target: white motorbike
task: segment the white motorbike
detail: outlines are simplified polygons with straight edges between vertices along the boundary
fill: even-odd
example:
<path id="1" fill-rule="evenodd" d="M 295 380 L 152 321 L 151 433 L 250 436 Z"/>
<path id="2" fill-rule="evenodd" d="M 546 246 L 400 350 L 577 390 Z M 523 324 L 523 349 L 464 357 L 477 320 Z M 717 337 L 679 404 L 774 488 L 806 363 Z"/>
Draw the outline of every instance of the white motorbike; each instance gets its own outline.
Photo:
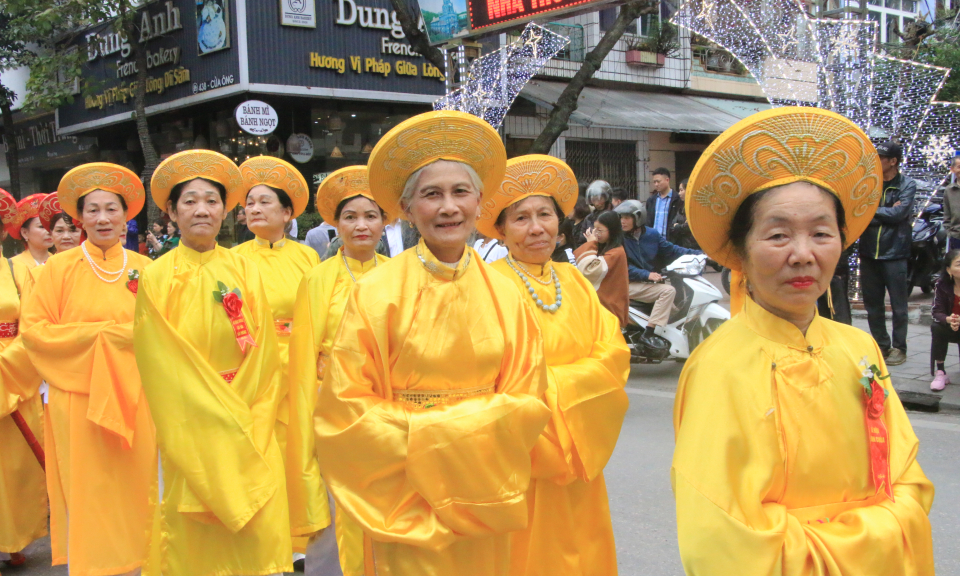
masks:
<path id="1" fill-rule="evenodd" d="M 669 282 L 676 290 L 673 310 L 666 325 L 657 328 L 655 332 L 662 342 L 651 342 L 652 338 L 642 338 L 654 304 L 631 301 L 629 311 L 630 322 L 624 331 L 627 342 L 631 350 L 631 363 L 659 363 L 666 359 L 685 360 L 700 342 L 704 340 L 724 322 L 730 318 L 730 312 L 717 303 L 723 298 L 722 292 L 701 276 L 708 258 L 704 255 L 684 255 L 669 265 L 663 273 L 664 281 Z"/>

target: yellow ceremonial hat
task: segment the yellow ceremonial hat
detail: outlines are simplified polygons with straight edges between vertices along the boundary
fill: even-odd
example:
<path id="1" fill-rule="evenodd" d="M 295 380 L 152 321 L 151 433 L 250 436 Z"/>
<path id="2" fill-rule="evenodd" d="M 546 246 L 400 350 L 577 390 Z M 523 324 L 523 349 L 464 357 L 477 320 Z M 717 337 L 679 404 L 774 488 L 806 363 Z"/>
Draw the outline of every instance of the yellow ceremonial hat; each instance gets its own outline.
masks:
<path id="1" fill-rule="evenodd" d="M 293 218 L 297 217 L 303 213 L 309 201 L 309 189 L 305 179 L 299 170 L 284 160 L 269 156 L 258 156 L 249 159 L 242 163 L 239 168 L 243 181 L 243 187 L 245 196 L 256 185 L 265 185 L 282 190 L 288 195 L 293 205 Z"/>
<path id="2" fill-rule="evenodd" d="M 17 239 L 22 239 L 20 230 L 24 223 L 31 218 L 39 216 L 40 203 L 46 195 L 42 193 L 26 196 L 16 204 L 16 216 L 7 226 L 7 230 L 10 235 Z"/>
<path id="3" fill-rule="evenodd" d="M 836 195 L 840 200 L 846 215 L 846 242 L 848 246 L 857 240 L 873 218 L 882 189 L 883 177 L 876 149 L 863 131 L 849 119 L 830 111 L 806 107 L 780 107 L 755 114 L 739 122 L 720 135 L 703 153 L 689 179 L 685 203 L 688 221 L 699 246 L 713 259 L 732 270 L 742 270 L 742 261 L 729 241 L 731 223 L 740 205 L 749 195 L 775 187 L 801 181 L 816 185 Z"/>
<path id="4" fill-rule="evenodd" d="M 467 113 L 452 111 L 432 111 L 415 116 L 397 125 L 379 140 L 370 155 L 368 166 L 371 191 L 378 205 L 389 214 L 403 215 L 399 202 L 408 178 L 418 170 L 437 160 L 444 160 L 461 162 L 470 166 L 476 171 L 484 187 L 485 193 L 491 193 L 500 185 L 505 170 L 506 152 L 500 136 L 486 121 Z"/>
<path id="5" fill-rule="evenodd" d="M 164 211 L 171 192 L 176 185 L 199 178 L 217 182 L 226 188 L 225 210 L 231 210 L 244 199 L 246 192 L 243 187 L 243 180 L 237 166 L 227 157 L 216 152 L 205 150 L 187 150 L 173 155 L 162 161 L 154 173 L 151 182 L 151 193 L 158 207 Z"/>
<path id="6" fill-rule="evenodd" d="M 133 219 L 141 210 L 145 201 L 144 187 L 140 179 L 132 170 L 115 164 L 103 162 L 95 162 L 82 165 L 72 169 L 62 178 L 58 187 L 57 196 L 61 208 L 76 220 L 81 220 L 76 208 L 79 198 L 96 190 L 111 192 L 123 197 L 128 209 L 127 219 Z"/>
<path id="7" fill-rule="evenodd" d="M 356 165 L 341 168 L 329 174 L 321 183 L 317 191 L 316 206 L 318 212 L 326 223 L 335 225 L 336 208 L 343 200 L 360 195 L 377 202 L 370 190 L 367 167 L 362 165 Z M 397 215 L 387 212 L 387 221 L 393 221 Z"/>
<path id="8" fill-rule="evenodd" d="M 573 209 L 578 197 L 579 187 L 572 169 L 563 161 L 548 155 L 527 155 L 507 160 L 505 174 L 502 182 L 497 189 L 484 194 L 480 207 L 477 229 L 485 236 L 502 240 L 503 236 L 497 230 L 495 226 L 497 220 L 504 209 L 528 197 L 537 195 L 551 197 L 559 204 L 564 215 L 569 214 Z"/>
<path id="9" fill-rule="evenodd" d="M 0 188 L 0 221 L 5 226 L 14 222 L 17 218 L 18 214 L 16 201 L 12 195 L 4 189 Z"/>

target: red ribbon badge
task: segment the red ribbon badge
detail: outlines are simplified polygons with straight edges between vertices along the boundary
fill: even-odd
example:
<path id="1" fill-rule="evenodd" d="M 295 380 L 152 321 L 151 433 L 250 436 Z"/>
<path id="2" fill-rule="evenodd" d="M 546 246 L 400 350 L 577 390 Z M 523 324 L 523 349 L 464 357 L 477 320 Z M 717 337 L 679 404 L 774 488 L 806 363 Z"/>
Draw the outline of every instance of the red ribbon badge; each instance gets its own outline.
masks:
<path id="1" fill-rule="evenodd" d="M 237 342 L 240 347 L 242 353 L 246 353 L 248 347 L 255 347 L 257 346 L 250 333 L 242 313 L 242 299 L 239 289 L 228 290 L 227 286 L 218 281 L 218 286 L 219 290 L 214 292 L 214 297 L 218 302 L 222 304 L 231 322 Z"/>
<path id="2" fill-rule="evenodd" d="M 876 494 L 884 493 L 894 502 L 894 496 L 891 483 L 889 456 L 889 435 L 882 418 L 886 397 L 888 393 L 879 383 L 875 377 L 880 371 L 874 364 L 863 370 L 863 377 L 861 383 L 864 387 L 865 411 L 865 422 L 867 431 L 872 478 L 876 489 Z M 888 374 L 880 379 L 889 378 Z M 866 358 L 861 364 L 865 364 Z"/>

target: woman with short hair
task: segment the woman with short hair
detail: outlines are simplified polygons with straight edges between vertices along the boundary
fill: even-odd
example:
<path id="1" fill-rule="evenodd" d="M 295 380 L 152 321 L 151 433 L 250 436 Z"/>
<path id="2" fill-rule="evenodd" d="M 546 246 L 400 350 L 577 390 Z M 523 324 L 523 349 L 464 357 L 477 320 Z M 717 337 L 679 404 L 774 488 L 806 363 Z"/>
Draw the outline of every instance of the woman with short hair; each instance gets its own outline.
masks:
<path id="1" fill-rule="evenodd" d="M 146 195 L 138 176 L 126 168 L 108 163 L 90 163 L 73 169 L 64 176 L 58 187 L 58 201 L 71 217 L 81 221 L 88 238 L 79 248 L 56 254 L 32 275 L 22 310 L 21 322 L 23 342 L 37 371 L 49 385 L 44 434 L 47 486 L 49 495 L 52 558 L 54 565 L 67 564 L 71 574 L 119 575 L 139 570 L 146 560 L 156 498 L 157 450 L 154 428 L 133 352 L 133 319 L 138 277 L 151 260 L 124 249 L 119 239 L 127 221 L 142 209 Z"/>
<path id="2" fill-rule="evenodd" d="M 291 341 L 290 426 L 287 449 L 288 469 L 288 487 L 291 503 L 291 518 L 295 532 L 314 532 L 331 522 L 326 492 L 316 455 L 313 416 L 326 365 L 336 344 L 336 337 L 348 298 L 357 281 L 390 259 L 375 252 L 387 221 L 392 221 L 376 203 L 370 191 L 366 166 L 349 166 L 335 171 L 326 177 L 318 189 L 316 199 L 317 210 L 325 222 L 335 223 L 342 246 L 335 255 L 305 274 L 297 295 Z M 340 565 L 344 576 L 364 576 L 363 531 L 345 512 L 336 516 L 335 529 Z M 324 561 L 308 552 L 307 563 Z"/>
<path id="3" fill-rule="evenodd" d="M 591 283 L 597 291 L 601 304 L 618 318 L 622 329 L 629 323 L 629 274 L 627 257 L 623 247 L 624 236 L 619 213 L 608 211 L 599 215 L 593 229 L 587 230 L 586 241 L 575 253 L 577 267 Z"/>
<path id="4" fill-rule="evenodd" d="M 421 232 L 421 243 L 361 277 L 348 297 L 336 342 L 327 361 L 314 419 L 319 467 L 341 510 L 358 522 L 370 540 L 377 574 L 487 576 L 507 574 L 509 565 L 509 532 L 527 527 L 530 453 L 550 414 L 540 399 L 546 385 L 541 340 L 535 317 L 511 282 L 485 264 L 466 243 L 472 233 L 484 194 L 494 194 L 504 174 L 505 151 L 498 133 L 480 119 L 465 113 L 443 111 L 420 114 L 396 126 L 376 144 L 368 164 L 371 192 L 377 204 L 390 214 L 402 213 Z"/>
<path id="5" fill-rule="evenodd" d="M 616 549 L 603 470 L 616 445 L 629 402 L 624 387 L 629 372 L 630 354 L 616 318 L 603 308 L 592 285 L 570 264 L 550 261 L 560 222 L 578 198 L 574 173 L 563 161 L 545 155 L 527 155 L 508 160 L 504 179 L 497 192 L 489 196 L 477 226 L 486 235 L 503 241 L 510 253 L 492 265 L 526 295 L 525 302 L 537 317 L 543 337 L 548 383 L 544 398 L 553 415 L 533 450 L 533 473 L 527 500 L 530 516 L 528 528 L 511 533 L 511 574 L 517 576 L 613 576 L 617 574 Z"/>
<path id="6" fill-rule="evenodd" d="M 695 238 L 712 259 L 746 276 L 743 310 L 698 346 L 683 367 L 674 408 L 676 444 L 671 475 L 676 502 L 680 557 L 687 574 L 810 574 L 933 575 L 934 565 L 929 518 L 934 490 L 917 461 L 918 441 L 891 382 L 881 351 L 869 333 L 817 316 L 816 300 L 828 287 L 842 250 L 857 239 L 873 218 L 882 190 L 883 177 L 876 149 L 861 129 L 841 115 L 814 108 L 781 107 L 747 117 L 717 138 L 695 167 L 687 196 L 687 215 Z"/>
<path id="7" fill-rule="evenodd" d="M 273 315 L 255 262 L 216 243 L 225 216 L 246 194 L 239 169 L 228 158 L 211 151 L 193 150 L 171 155 L 159 165 L 150 183 L 154 199 L 179 226 L 182 234 L 180 245 L 157 260 L 141 277 L 134 328 L 136 353 L 145 392 L 155 419 L 160 448 L 164 490 L 160 528 L 154 535 L 159 541 L 161 569 L 165 574 L 209 576 L 261 575 L 292 571 L 292 553 L 283 461 L 275 433 L 281 387 L 279 354 Z"/>
<path id="8" fill-rule="evenodd" d="M 281 370 L 281 387 L 277 413 L 276 434 L 281 454 L 286 455 L 289 412 L 288 385 L 289 349 L 297 291 L 305 273 L 321 263 L 316 251 L 286 237 L 291 222 L 303 212 L 309 200 L 309 191 L 305 180 L 297 169 L 285 161 L 269 156 L 258 156 L 246 160 L 239 168 L 242 177 L 248 228 L 256 235 L 254 239 L 234 247 L 234 251 L 251 259 L 258 266 L 273 317 L 277 336 Z M 294 552 L 305 553 L 307 540 L 294 526 Z M 302 507 L 301 502 L 290 500 L 290 509 Z M 296 473 L 288 467 L 287 476 L 295 479 Z"/>

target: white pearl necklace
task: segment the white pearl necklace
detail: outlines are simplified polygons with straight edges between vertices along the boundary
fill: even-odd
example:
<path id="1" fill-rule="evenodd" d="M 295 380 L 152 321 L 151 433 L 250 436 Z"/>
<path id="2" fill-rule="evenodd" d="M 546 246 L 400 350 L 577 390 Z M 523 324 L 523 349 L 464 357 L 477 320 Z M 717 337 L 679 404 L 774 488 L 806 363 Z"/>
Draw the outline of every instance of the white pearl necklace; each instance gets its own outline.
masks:
<path id="1" fill-rule="evenodd" d="M 555 270 L 551 267 L 551 274 L 553 283 L 556 289 L 556 299 L 554 304 L 546 305 L 536 293 L 535 289 L 531 284 L 529 280 L 515 265 L 511 257 L 507 256 L 506 261 L 511 268 L 521 279 L 524 283 L 531 297 L 537 305 L 545 312 L 556 313 L 562 305 L 562 301 L 561 284 Z M 540 281 L 545 285 L 548 283 Z M 520 265 L 518 261 L 516 264 Z"/>
<path id="2" fill-rule="evenodd" d="M 95 275 L 101 280 L 106 283 L 114 283 L 122 278 L 127 266 L 128 260 L 127 251 L 122 248 L 123 258 L 122 268 L 118 271 L 110 271 L 102 268 L 94 262 L 87 250 L 85 243 L 81 243 L 82 250 Z M 117 276 L 115 279 L 109 280 L 100 275 L 101 272 L 108 276 Z"/>

